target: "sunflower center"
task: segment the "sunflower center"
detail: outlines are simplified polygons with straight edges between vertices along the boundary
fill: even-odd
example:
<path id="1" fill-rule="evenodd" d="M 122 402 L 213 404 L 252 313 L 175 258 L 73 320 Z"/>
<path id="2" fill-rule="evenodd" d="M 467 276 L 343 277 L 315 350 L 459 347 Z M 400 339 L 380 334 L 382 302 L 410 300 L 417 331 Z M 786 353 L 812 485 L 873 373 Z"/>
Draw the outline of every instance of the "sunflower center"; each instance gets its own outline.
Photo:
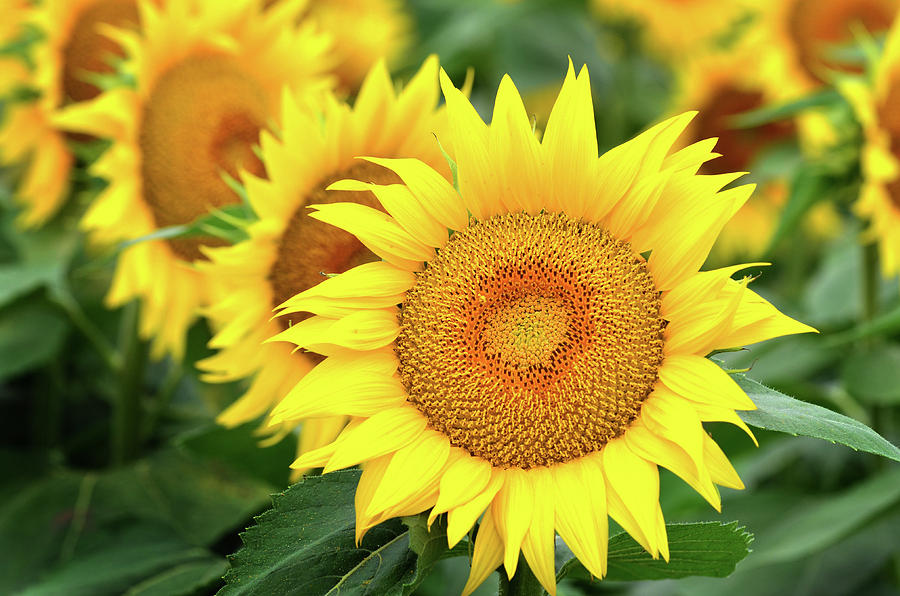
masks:
<path id="1" fill-rule="evenodd" d="M 766 100 L 761 92 L 746 90 L 727 84 L 717 89 L 708 99 L 696 118 L 695 135 L 698 140 L 714 137 L 718 137 L 717 150 L 722 156 L 703 165 L 703 174 L 717 174 L 747 170 L 756 155 L 762 150 L 772 145 L 790 139 L 794 131 L 794 125 L 788 121 L 779 121 L 752 128 L 736 128 L 732 120 L 734 116 L 763 106 Z"/>
<path id="2" fill-rule="evenodd" d="M 824 68 L 854 71 L 858 70 L 828 58 L 829 47 L 852 41 L 851 26 L 855 23 L 862 25 L 867 31 L 874 32 L 883 31 L 890 27 L 898 8 L 897 0 L 795 0 L 789 15 L 789 30 L 795 45 L 800 64 L 809 75 L 820 82 L 825 82 L 821 77 Z"/>
<path id="3" fill-rule="evenodd" d="M 636 418 L 655 381 L 662 358 L 664 320 L 660 317 L 659 295 L 643 257 L 600 227 L 558 214 L 529 215 L 520 213 L 495 216 L 454 235 L 417 277 L 416 284 L 408 291 L 400 312 L 401 332 L 397 340 L 400 376 L 412 403 L 426 415 L 431 427 L 447 435 L 451 443 L 497 466 L 527 468 L 564 462 L 596 451 L 625 431 Z"/>
<path id="4" fill-rule="evenodd" d="M 264 166 L 254 152 L 258 137 L 269 112 L 267 99 L 261 86 L 230 57 L 214 55 L 192 56 L 172 67 L 159 78 L 146 101 L 139 138 L 141 152 L 144 196 L 159 227 L 185 224 L 209 213 L 212 208 L 219 208 L 240 200 L 224 179 L 224 173 L 236 178 L 241 168 L 260 177 L 265 175 Z M 199 246 L 222 244 L 213 238 L 195 237 L 169 240 L 174 253 L 186 260 L 203 259 Z"/>
<path id="5" fill-rule="evenodd" d="M 135 0 L 101 0 L 95 2 L 82 11 L 74 23 L 68 41 L 62 52 L 62 82 L 64 98 L 76 102 L 90 99 L 100 94 L 100 89 L 88 81 L 89 74 L 106 74 L 114 72 L 109 60 L 124 55 L 118 44 L 98 31 L 98 25 L 107 24 L 119 27 L 136 27 L 139 19 Z"/>
<path id="6" fill-rule="evenodd" d="M 328 191 L 324 189 L 336 180 L 353 179 L 385 185 L 402 182 L 393 172 L 382 167 L 368 162 L 359 162 L 354 166 L 331 177 L 321 183 L 306 197 L 292 216 L 282 235 L 275 261 L 269 273 L 269 278 L 273 292 L 273 307 L 277 307 L 291 297 L 316 285 L 325 279 L 324 274 L 343 272 L 358 265 L 378 260 L 377 256 L 366 248 L 354 235 L 310 217 L 307 205 L 341 202 L 353 202 L 383 210 L 375 196 L 370 192 Z M 310 316 L 301 312 L 280 316 L 279 321 L 285 328 Z"/>

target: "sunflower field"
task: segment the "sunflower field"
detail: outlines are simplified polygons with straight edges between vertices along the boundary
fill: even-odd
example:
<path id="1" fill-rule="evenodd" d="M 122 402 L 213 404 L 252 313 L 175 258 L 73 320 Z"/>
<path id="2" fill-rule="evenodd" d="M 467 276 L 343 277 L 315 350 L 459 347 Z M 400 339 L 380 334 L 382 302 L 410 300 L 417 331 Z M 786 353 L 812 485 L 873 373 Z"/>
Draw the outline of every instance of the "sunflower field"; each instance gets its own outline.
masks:
<path id="1" fill-rule="evenodd" d="M 57 596 L 383 596 L 769 596 L 899 596 L 900 581 L 900 0 L 0 0 L 0 595 Z"/>

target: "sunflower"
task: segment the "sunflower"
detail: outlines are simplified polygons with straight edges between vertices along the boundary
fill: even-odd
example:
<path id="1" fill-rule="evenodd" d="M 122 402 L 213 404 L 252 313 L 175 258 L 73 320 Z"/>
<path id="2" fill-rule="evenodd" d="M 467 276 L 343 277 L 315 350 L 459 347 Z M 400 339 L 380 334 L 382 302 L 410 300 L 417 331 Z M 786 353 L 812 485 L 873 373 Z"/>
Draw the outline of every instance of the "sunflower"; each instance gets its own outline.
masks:
<path id="1" fill-rule="evenodd" d="M 85 215 L 82 223 L 96 242 L 108 244 L 142 238 L 162 228 L 189 223 L 213 209 L 240 201 L 224 179 L 245 170 L 261 176 L 266 172 L 254 151 L 259 133 L 278 117 L 284 86 L 295 93 L 320 92 L 327 84 L 325 54 L 329 40 L 317 34 L 310 24 L 294 27 L 302 2 L 281 2 L 277 8 L 264 11 L 259 0 L 168 2 L 163 9 L 149 2 L 140 2 L 141 34 L 121 30 L 116 36 L 129 53 L 123 68 L 136 78 L 136 89 L 121 87 L 107 91 L 93 100 L 68 107 L 55 121 L 64 129 L 113 139 L 112 147 L 92 166 L 92 172 L 110 182 Z M 130 245 L 121 251 L 107 301 L 112 308 L 137 298 L 143 299 L 140 326 L 142 337 L 153 337 L 153 353 L 157 358 L 168 352 L 179 359 L 183 352 L 185 331 L 208 292 L 192 263 L 203 258 L 201 247 L 217 243 L 215 238 L 195 237 L 145 240 Z"/>
<path id="2" fill-rule="evenodd" d="M 639 22 L 644 28 L 650 45 L 666 55 L 684 56 L 701 51 L 730 30 L 747 13 L 748 3 L 743 1 L 695 0 L 592 0 L 593 11 L 602 18 L 629 18 Z"/>
<path id="3" fill-rule="evenodd" d="M 294 467 L 323 466 L 326 472 L 362 463 L 364 470 L 356 493 L 357 537 L 385 519 L 431 509 L 430 520 L 447 513 L 449 545 L 457 544 L 481 516 L 466 593 L 473 591 L 501 562 L 512 577 L 521 552 L 544 588 L 555 593 L 554 531 L 561 537 L 595 577 L 605 575 L 609 514 L 655 557 L 669 558 L 666 531 L 659 503 L 659 464 L 675 472 L 718 509 L 721 500 L 716 486 L 743 487 L 723 452 L 702 428 L 702 421 L 727 421 L 747 429 L 733 411 L 755 407 L 726 372 L 704 357 L 712 351 L 812 329 L 785 316 L 732 275 L 749 265 L 698 272 L 720 229 L 751 195 L 751 185 L 721 190 L 739 174 L 699 175 L 697 169 L 712 157 L 713 139 L 670 151 L 694 114 L 677 115 L 598 158 L 590 84 L 586 69 L 576 76 L 571 63 L 541 141 L 537 141 L 518 92 L 507 75 L 500 84 L 490 127 L 485 125 L 466 98 L 441 74 L 457 168 L 458 191 L 440 174 L 416 159 L 366 159 L 394 171 L 404 184 L 337 181 L 329 189 L 373 192 L 387 212 L 350 202 L 319 205 L 311 216 L 351 233 L 384 260 L 355 267 L 291 298 L 280 313 L 314 312 L 273 338 L 326 356 L 272 409 L 272 425 L 341 414 L 353 419 L 334 442 L 298 458 Z"/>
<path id="4" fill-rule="evenodd" d="M 353 108 L 329 96 L 320 106 L 300 108 L 292 100 L 284 103 L 281 141 L 266 132 L 262 136 L 261 158 L 269 174 L 268 180 L 247 176 L 247 196 L 261 219 L 248 227 L 249 239 L 233 246 L 207 249 L 211 261 L 198 265 L 220 292 L 205 313 L 219 331 L 209 344 L 220 352 L 198 364 L 208 381 L 221 382 L 254 376 L 247 392 L 219 416 L 219 423 L 230 426 L 254 420 L 266 412 L 321 359 L 309 353 L 295 353 L 284 343 L 262 343 L 265 339 L 307 318 L 308 314 L 294 314 L 272 319 L 273 308 L 324 279 L 324 274 L 339 273 L 361 264 L 379 259 L 350 234 L 309 217 L 306 205 L 349 200 L 347 194 L 324 190 L 333 181 L 351 177 L 387 184 L 400 181 L 389 169 L 353 159 L 360 155 L 417 157 L 450 177 L 449 171 L 432 135 L 440 126 L 437 58 L 429 58 L 406 88 L 397 95 L 383 60 L 378 62 L 366 78 Z M 330 442 L 346 423 L 344 416 L 305 421 L 298 450 L 302 453 Z M 360 192 L 352 200 L 376 208 L 378 200 L 369 192 Z M 384 305 L 396 303 L 401 297 L 387 294 Z"/>
<path id="5" fill-rule="evenodd" d="M 883 275 L 890 276 L 900 272 L 900 113 L 896 110 L 900 99 L 900 20 L 897 20 L 888 34 L 883 53 L 875 66 L 873 84 L 869 85 L 858 79 L 844 79 L 840 87 L 854 107 L 864 132 L 865 142 L 862 152 L 863 185 L 855 207 L 858 214 L 870 220 L 869 237 L 878 243 Z"/>
<path id="6" fill-rule="evenodd" d="M 673 114 L 696 109 L 699 114 L 687 127 L 685 137 L 690 144 L 708 138 L 717 138 L 717 150 L 722 157 L 702 164 L 700 171 L 705 174 L 724 174 L 728 172 L 749 171 L 760 153 L 793 139 L 797 131 L 792 121 L 779 121 L 752 128 L 739 128 L 733 120 L 738 115 L 763 107 L 773 101 L 777 94 L 752 65 L 758 53 L 756 45 L 744 43 L 727 52 L 705 52 L 687 61 L 676 71 L 677 91 L 673 104 Z M 726 261 L 736 257 L 758 256 L 766 249 L 786 197 L 784 180 L 763 180 L 758 190 L 725 226 L 713 251 L 716 260 Z"/>
<path id="7" fill-rule="evenodd" d="M 338 61 L 334 69 L 341 89 L 346 92 L 355 92 L 371 67 L 381 58 L 386 58 L 391 65 L 408 46 L 412 28 L 411 20 L 400 0 L 311 0 L 307 13 L 309 18 L 318 23 L 324 31 L 334 36 L 334 52 Z"/>
<path id="8" fill-rule="evenodd" d="M 16 195 L 25 209 L 20 220 L 26 226 L 39 225 L 53 215 L 65 200 L 69 187 L 69 175 L 74 159 L 67 145 L 66 135 L 53 124 L 53 118 L 61 107 L 95 97 L 100 91 L 90 78 L 112 72 L 111 60 L 122 53 L 116 42 L 101 33 L 102 24 L 135 28 L 138 22 L 137 8 L 134 0 L 46 0 L 33 9 L 18 2 L 13 11 L 3 14 L 8 19 L 4 27 L 11 32 L 20 32 L 27 23 L 43 32 L 44 37 L 36 43 L 32 51 L 34 71 L 29 71 L 23 66 L 6 63 L 0 72 L 0 89 L 7 90 L 14 87 L 32 87 L 38 99 L 12 104 L 0 131 L 0 148 L 4 162 L 29 161 Z"/>
<path id="9" fill-rule="evenodd" d="M 843 64 L 831 54 L 837 46 L 853 41 L 853 26 L 860 26 L 872 33 L 883 32 L 889 28 L 900 6 L 900 0 L 769 0 L 759 4 L 761 21 L 759 35 L 765 39 L 770 50 L 764 57 L 762 68 L 766 76 L 782 88 L 786 97 L 806 93 L 828 81 L 830 71 L 842 71 L 853 70 L 852 65 Z"/>

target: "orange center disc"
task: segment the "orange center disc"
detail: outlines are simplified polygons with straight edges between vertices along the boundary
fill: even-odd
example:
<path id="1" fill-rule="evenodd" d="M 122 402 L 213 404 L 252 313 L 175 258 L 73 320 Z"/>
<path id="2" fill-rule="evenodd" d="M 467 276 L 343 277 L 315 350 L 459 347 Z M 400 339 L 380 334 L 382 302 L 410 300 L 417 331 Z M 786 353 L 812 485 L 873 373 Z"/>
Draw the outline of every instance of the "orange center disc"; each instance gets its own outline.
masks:
<path id="1" fill-rule="evenodd" d="M 377 256 L 366 248 L 354 235 L 310 217 L 308 205 L 342 202 L 354 202 L 381 210 L 381 205 L 371 192 L 344 192 L 323 190 L 336 180 L 351 179 L 380 184 L 400 183 L 400 179 L 392 171 L 368 162 L 361 162 L 351 168 L 332 177 L 322 183 L 307 197 L 293 215 L 282 236 L 276 260 L 268 274 L 273 291 L 273 307 L 277 307 L 291 297 L 316 285 L 325 279 L 324 274 L 343 272 L 358 265 L 379 260 Z M 284 327 L 294 324 L 310 316 L 302 313 L 293 313 L 278 318 Z"/>
<path id="2" fill-rule="evenodd" d="M 871 32 L 880 32 L 889 28 L 900 5 L 896 0 L 796 0 L 789 14 L 789 27 L 791 36 L 796 46 L 797 56 L 801 65 L 811 77 L 821 82 L 824 69 L 839 69 L 847 71 L 857 71 L 860 69 L 847 65 L 843 65 L 828 57 L 829 47 L 853 41 L 851 25 L 858 25 Z"/>
<path id="3" fill-rule="evenodd" d="M 556 214 L 529 215 L 520 213 L 495 216 L 454 235 L 426 267 L 404 299 L 400 314 L 401 332 L 397 340 L 400 376 L 411 401 L 428 417 L 431 427 L 447 435 L 453 444 L 497 466 L 527 468 L 563 462 L 594 452 L 625 431 L 638 415 L 642 403 L 652 389 L 662 357 L 664 320 L 659 316 L 660 298 L 643 258 L 600 227 Z"/>
<path id="4" fill-rule="evenodd" d="M 135 0 L 101 0 L 95 2 L 82 11 L 73 25 L 68 42 L 63 49 L 62 81 L 64 98 L 76 102 L 93 98 L 100 93 L 100 89 L 88 81 L 91 74 L 105 74 L 114 72 L 109 60 L 123 56 L 123 52 L 117 43 L 100 32 L 98 25 L 105 24 L 120 27 L 136 27 L 138 23 L 138 14 Z"/>
<path id="5" fill-rule="evenodd" d="M 239 168 L 264 177 L 265 170 L 254 150 L 261 129 L 269 116 L 267 97 L 258 83 L 227 56 L 207 55 L 190 57 L 175 65 L 159 78 L 145 105 L 139 140 L 142 158 L 142 175 L 145 200 L 151 209 L 159 227 L 186 224 L 218 208 L 239 201 L 238 197 L 225 181 L 223 173 L 237 178 Z M 173 250 L 185 260 L 195 260 L 202 257 L 199 246 L 217 244 L 211 238 L 188 238 L 169 241 Z"/>

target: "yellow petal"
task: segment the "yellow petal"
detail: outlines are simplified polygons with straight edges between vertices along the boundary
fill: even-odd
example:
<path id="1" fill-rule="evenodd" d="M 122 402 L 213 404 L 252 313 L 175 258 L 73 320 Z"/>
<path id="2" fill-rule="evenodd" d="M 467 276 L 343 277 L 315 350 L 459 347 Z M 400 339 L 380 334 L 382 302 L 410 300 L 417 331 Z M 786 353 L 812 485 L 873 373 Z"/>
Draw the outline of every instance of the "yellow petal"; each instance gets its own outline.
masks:
<path id="1" fill-rule="evenodd" d="M 504 548 L 500 536 L 495 528 L 495 523 L 489 508 L 485 513 L 476 536 L 474 550 L 469 577 L 462 591 L 462 596 L 468 596 L 499 566 L 503 559 Z"/>
<path id="2" fill-rule="evenodd" d="M 598 151 L 594 115 L 589 76 L 585 67 L 576 75 L 570 58 L 566 76 L 548 120 L 542 140 L 543 151 L 549 170 L 548 176 L 553 190 L 559 198 L 559 205 L 555 207 L 575 217 L 582 217 L 594 203 L 597 191 L 597 161 Z M 579 172 L 576 177 L 571 172 Z"/>
<path id="3" fill-rule="evenodd" d="M 608 528 L 605 484 L 599 458 L 590 456 L 555 466 L 553 470 L 556 529 L 562 539 L 593 576 L 601 578 L 605 575 L 608 539 Z"/>
<path id="4" fill-rule="evenodd" d="M 721 511 L 721 501 L 720 496 L 704 464 L 698 465 L 679 443 L 675 443 L 652 431 L 643 422 L 637 421 L 626 431 L 624 438 L 629 448 L 641 457 L 664 467 L 670 470 L 681 478 L 713 506 L 717 511 Z"/>
<path id="5" fill-rule="evenodd" d="M 438 515 L 470 501 L 484 491 L 491 478 L 491 464 L 483 459 L 474 457 L 464 452 L 460 457 L 456 458 L 443 475 L 440 481 L 440 489 L 437 503 L 430 513 L 428 523 L 431 524 Z"/>
<path id="6" fill-rule="evenodd" d="M 415 263 L 431 260 L 434 255 L 433 249 L 414 238 L 388 215 L 370 207 L 354 203 L 335 203 L 311 206 L 318 210 L 310 213 L 309 216 L 342 229 L 357 237 L 366 247 L 385 260 L 407 270 L 414 270 Z"/>
<path id="7" fill-rule="evenodd" d="M 546 198 L 542 196 L 540 178 L 543 166 L 541 159 L 541 148 L 534 133 L 521 98 L 509 75 L 504 75 L 499 86 L 494 105 L 494 109 L 490 129 L 490 153 L 498 156 L 497 162 L 500 169 L 494 174 L 499 180 L 501 201 L 509 212 L 522 211 L 534 215 L 546 206 Z"/>
<path id="8" fill-rule="evenodd" d="M 375 515 L 391 507 L 397 506 L 423 492 L 433 484 L 436 490 L 442 469 L 449 455 L 450 445 L 445 435 L 432 431 L 424 431 L 412 442 L 394 453 L 366 510 L 367 515 Z"/>
<path id="9" fill-rule="evenodd" d="M 343 434 L 337 444 L 334 454 L 325 466 L 324 473 L 351 466 L 396 451 L 409 444 L 421 435 L 425 428 L 427 420 L 417 408 L 408 405 L 402 407 L 389 409 L 378 413 L 360 423 L 353 432 Z"/>
<path id="10" fill-rule="evenodd" d="M 505 543 L 504 560 L 504 566 L 510 578 L 514 575 L 518 561 L 520 548 L 531 523 L 534 505 L 534 496 L 525 471 L 517 468 L 504 469 L 504 480 L 503 485 L 492 504 L 492 511 L 500 534 Z"/>
<path id="11" fill-rule="evenodd" d="M 369 191 L 373 193 L 388 213 L 409 235 L 425 245 L 436 248 L 444 246 L 448 237 L 447 228 L 428 213 L 408 188 L 401 184 L 382 185 L 353 180 L 340 180 L 329 185 L 326 190 L 349 191 Z"/>
<path id="12" fill-rule="evenodd" d="M 333 319 L 316 315 L 292 325 L 266 342 L 289 342 L 299 347 L 323 353 L 318 347 L 323 346 L 335 346 L 361 351 L 378 349 L 392 343 L 400 332 L 396 308 L 357 311 L 338 319 Z"/>
<path id="13" fill-rule="evenodd" d="M 458 182 L 461 196 L 467 209 L 478 219 L 486 219 L 502 211 L 496 180 L 492 177 L 494 160 L 488 151 L 488 129 L 467 98 L 455 88 L 446 73 L 441 68 L 440 83 L 446 102 L 446 107 L 451 130 L 460 131 L 452 137 L 452 152 L 457 164 Z"/>
<path id="14" fill-rule="evenodd" d="M 448 527 L 447 531 L 448 545 L 452 549 L 473 526 L 475 522 L 493 500 L 503 485 L 505 475 L 503 471 L 495 468 L 491 470 L 491 476 L 489 482 L 481 492 L 471 500 L 464 504 L 448 510 Z"/>
<path id="15" fill-rule="evenodd" d="M 534 497 L 534 506 L 530 525 L 522 543 L 522 552 L 530 568 L 543 587 L 552 596 L 556 595 L 555 560 L 555 540 L 554 525 L 555 509 L 552 497 L 553 493 L 553 487 L 550 469 L 538 467 L 527 471 L 527 479 Z"/>
<path id="16" fill-rule="evenodd" d="M 271 420 L 273 424 L 309 417 L 344 415 L 369 417 L 386 408 L 406 403 L 406 391 L 399 379 L 394 374 L 398 362 L 392 349 L 374 352 L 341 354 L 328 357 L 311 370 L 272 411 Z"/>
<path id="17" fill-rule="evenodd" d="M 648 542 L 650 555 L 658 556 L 657 529 L 657 513 L 659 494 L 659 479 L 656 465 L 640 457 L 630 450 L 624 440 L 620 438 L 609 442 L 603 449 L 603 467 L 609 486 L 615 493 Z M 626 530 L 631 530 L 623 525 Z"/>
<path id="18" fill-rule="evenodd" d="M 407 158 L 401 159 L 391 159 L 366 157 L 367 160 L 392 170 L 400 177 L 428 213 L 447 228 L 458 231 L 466 228 L 468 224 L 468 215 L 462 199 L 450 183 L 444 177 L 420 160 Z"/>
<path id="19" fill-rule="evenodd" d="M 676 355 L 665 358 L 659 370 L 659 378 L 665 386 L 680 396 L 694 401 L 741 410 L 754 410 L 756 406 L 730 376 L 710 360 L 696 355 Z"/>

